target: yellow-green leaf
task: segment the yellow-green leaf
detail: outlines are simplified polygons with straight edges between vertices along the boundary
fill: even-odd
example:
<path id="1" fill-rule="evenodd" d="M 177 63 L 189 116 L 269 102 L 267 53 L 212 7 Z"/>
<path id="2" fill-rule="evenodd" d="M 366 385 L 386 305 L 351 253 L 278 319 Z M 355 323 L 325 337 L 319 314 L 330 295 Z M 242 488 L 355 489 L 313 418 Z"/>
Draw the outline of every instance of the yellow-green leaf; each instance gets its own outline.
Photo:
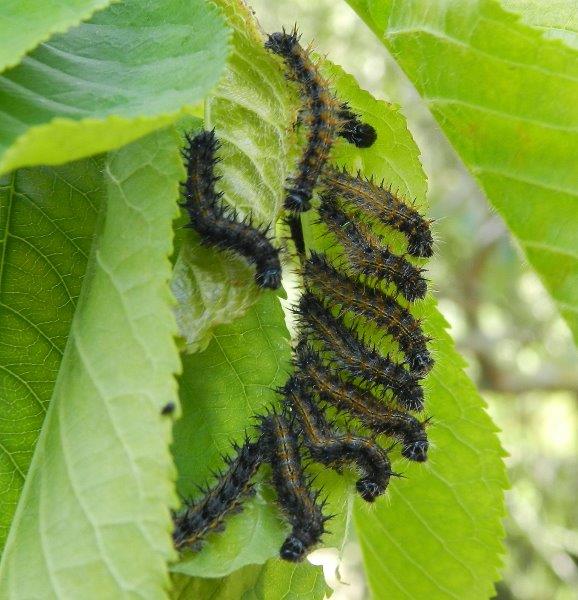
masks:
<path id="1" fill-rule="evenodd" d="M 431 336 L 432 353 L 436 361 L 434 368 L 424 381 L 426 413 L 434 418 L 427 432 L 431 443 L 428 462 L 424 464 L 410 463 L 395 453 L 394 469 L 405 475 L 406 479 L 395 479 L 390 483 L 388 496 L 369 508 L 361 501 L 356 501 L 354 515 L 357 534 L 362 547 L 367 578 L 374 598 L 483 599 L 488 598 L 499 575 L 504 534 L 501 520 L 504 514 L 504 488 L 507 483 L 497 429 L 486 412 L 486 405 L 463 371 L 464 364 L 446 330 L 447 325 L 431 297 L 412 306 L 412 311 L 424 320 L 425 331 Z M 351 169 L 361 167 L 364 174 L 390 185 L 409 200 L 413 200 L 426 211 L 425 196 L 425 177 L 419 162 L 419 151 L 398 108 L 373 98 L 339 69 L 327 66 L 339 93 L 377 129 L 379 139 L 371 149 L 359 150 L 341 143 L 333 155 L 335 161 Z M 394 349 L 379 335 L 381 349 L 385 352 Z M 395 247 L 397 239 L 393 238 L 388 242 Z"/>

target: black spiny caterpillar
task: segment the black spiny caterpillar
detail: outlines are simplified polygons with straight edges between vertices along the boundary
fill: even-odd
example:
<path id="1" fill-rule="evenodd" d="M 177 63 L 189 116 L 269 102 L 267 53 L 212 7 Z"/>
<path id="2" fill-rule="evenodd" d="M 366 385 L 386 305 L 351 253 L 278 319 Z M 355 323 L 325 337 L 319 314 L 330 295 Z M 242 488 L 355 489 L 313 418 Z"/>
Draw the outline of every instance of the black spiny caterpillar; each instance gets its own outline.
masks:
<path id="1" fill-rule="evenodd" d="M 310 391 L 316 393 L 321 401 L 336 408 L 349 416 L 355 416 L 363 425 L 377 434 L 385 434 L 399 440 L 402 445 L 402 455 L 410 460 L 421 462 L 426 461 L 429 444 L 425 430 L 426 421 L 421 421 L 407 412 L 390 407 L 381 401 L 369 390 L 342 379 L 336 370 L 329 367 L 325 364 L 319 353 L 306 342 L 298 344 L 296 355 L 296 367 L 308 383 Z"/>
<path id="2" fill-rule="evenodd" d="M 190 221 L 188 226 L 198 233 L 203 243 L 224 250 L 232 251 L 241 255 L 256 266 L 255 281 L 260 287 L 274 289 L 279 288 L 282 273 L 279 257 L 279 249 L 273 246 L 269 237 L 269 227 L 256 227 L 250 217 L 240 220 L 235 209 L 223 202 L 222 193 L 215 191 L 215 184 L 220 178 L 214 174 L 214 167 L 218 160 L 216 153 L 220 147 L 213 131 L 202 131 L 195 136 L 186 135 L 187 145 L 183 151 L 187 173 L 187 180 L 182 184 L 185 199 L 182 205 L 188 212 Z"/>
<path id="3" fill-rule="evenodd" d="M 229 515 L 238 512 L 242 509 L 242 500 L 253 492 L 251 480 L 263 460 L 261 444 L 246 439 L 242 445 L 233 444 L 234 453 L 232 457 L 223 457 L 227 467 L 215 476 L 215 481 L 212 486 L 208 486 L 203 490 L 203 496 L 196 500 L 187 501 L 185 509 L 174 517 L 174 528 L 173 537 L 176 548 L 181 549 L 188 548 L 192 550 L 199 550 L 202 542 L 206 535 L 213 531 L 221 531 L 224 527 L 224 519 Z"/>
<path id="4" fill-rule="evenodd" d="M 344 464 L 354 464 L 362 474 L 356 483 L 356 488 L 364 500 L 372 502 L 386 490 L 390 478 L 393 474 L 387 452 L 372 439 L 349 432 L 341 432 L 333 428 L 327 421 L 322 409 L 316 404 L 304 378 L 297 376 L 292 376 L 284 387 L 283 392 L 287 407 L 293 411 L 298 420 L 303 437 L 311 456 L 316 462 L 339 469 Z"/>
<path id="5" fill-rule="evenodd" d="M 424 298 L 427 291 L 427 283 L 421 274 L 424 270 L 413 265 L 406 257 L 397 255 L 373 233 L 368 225 L 348 216 L 341 208 L 338 202 L 329 192 L 325 192 L 321 197 L 319 212 L 321 220 L 335 236 L 337 240 L 343 247 L 348 260 L 354 271 L 374 280 L 378 283 L 382 281 L 393 283 L 401 294 L 410 302 Z"/>
<path id="6" fill-rule="evenodd" d="M 273 480 L 277 493 L 277 500 L 292 526 L 292 531 L 282 544 L 280 556 L 286 560 L 297 562 L 303 559 L 307 552 L 318 543 L 325 530 L 324 524 L 328 518 L 324 516 L 322 511 L 324 503 L 319 501 L 319 493 L 312 490 L 310 480 L 304 473 L 296 434 L 288 419 L 282 415 L 274 413 L 265 417 L 262 422 L 263 442 L 273 474 Z"/>
<path id="7" fill-rule="evenodd" d="M 340 129 L 338 135 L 359 148 L 367 148 L 373 145 L 377 138 L 377 132 L 371 125 L 360 120 L 358 115 L 352 110 L 348 103 L 344 102 L 341 106 L 338 114 L 341 121 Z"/>
<path id="8" fill-rule="evenodd" d="M 301 330 L 305 339 L 311 339 L 320 342 L 328 365 L 332 368 L 337 368 L 353 379 L 362 380 L 365 384 L 383 397 L 387 390 L 391 390 L 396 401 L 402 406 L 410 410 L 421 410 L 423 406 L 423 391 L 416 377 L 388 356 L 381 356 L 374 347 L 359 337 L 355 330 L 334 316 L 328 308 L 312 294 L 306 293 L 301 296 L 297 310 Z"/>
<path id="9" fill-rule="evenodd" d="M 299 42 L 300 38 L 295 27 L 289 34 L 285 30 L 269 35 L 265 43 L 267 49 L 282 57 L 288 70 L 288 77 L 299 84 L 303 103 L 302 114 L 307 125 L 308 133 L 306 145 L 301 155 L 296 174 L 290 179 L 285 202 L 285 209 L 298 213 L 309 210 L 314 189 L 329 157 L 332 146 L 338 135 L 361 148 L 371 147 L 377 136 L 375 130 L 371 125 L 361 122 L 348 103 L 340 102 L 330 88 L 328 82 L 321 74 L 316 63 L 312 60 L 310 48 L 303 48 Z"/>
<path id="10" fill-rule="evenodd" d="M 403 306 L 391 295 L 363 283 L 349 274 L 336 269 L 323 255 L 312 252 L 303 269 L 304 281 L 307 290 L 320 297 L 333 306 L 339 307 L 342 313 L 350 312 L 356 316 L 364 318 L 387 331 L 398 344 L 405 356 L 411 371 L 415 376 L 422 377 L 433 367 L 433 360 L 427 347 L 428 338 L 424 334 L 419 320 L 415 318 L 407 308 Z"/>
<path id="11" fill-rule="evenodd" d="M 343 170 L 329 167 L 323 173 L 322 184 L 329 194 L 340 199 L 356 211 L 371 216 L 383 224 L 398 230 L 406 236 L 408 243 L 407 251 L 411 256 L 429 258 L 433 253 L 433 238 L 430 228 L 430 222 L 422 217 L 416 209 L 384 187 L 375 185 L 371 179 L 365 179 L 361 176 L 353 177 Z"/>
<path id="12" fill-rule="evenodd" d="M 339 102 L 293 31 L 269 35 L 265 46 L 285 60 L 290 77 L 300 84 L 309 135 L 294 178 L 290 181 L 285 202 L 301 265 L 304 288 L 297 306 L 297 342 L 294 352 L 294 373 L 282 389 L 283 411 L 260 416 L 260 439 L 235 448 L 236 455 L 203 496 L 175 517 L 175 542 L 178 548 L 197 547 L 205 533 L 222 528 L 224 516 L 238 509 L 251 490 L 251 479 L 262 462 L 270 463 L 278 502 L 292 529 L 279 551 L 285 560 L 299 561 L 321 540 L 328 517 L 302 465 L 301 446 L 306 448 L 312 460 L 335 469 L 352 465 L 360 473 L 355 487 L 365 500 L 373 501 L 386 490 L 393 473 L 388 448 L 381 447 L 375 436 L 386 435 L 400 443 L 402 456 L 417 462 L 426 461 L 429 445 L 426 430 L 428 419 L 422 420 L 410 413 L 424 409 L 424 395 L 420 381 L 434 365 L 420 321 L 412 315 L 409 304 L 424 297 L 428 289 L 420 266 L 412 264 L 412 257 L 428 258 L 434 252 L 430 224 L 415 208 L 382 186 L 327 165 L 332 145 L 338 135 L 361 148 L 370 147 L 377 135 L 372 126 L 362 123 L 347 103 Z M 276 287 L 280 281 L 278 253 L 270 244 L 265 231 L 253 229 L 222 204 L 220 194 L 215 194 L 213 168 L 217 144 L 212 133 L 204 132 L 200 137 L 188 138 L 186 197 L 191 223 L 206 243 L 236 251 L 257 264 L 257 280 L 262 287 Z M 338 262 L 326 255 L 306 251 L 299 213 L 309 209 L 316 187 L 321 187 L 319 216 L 344 250 Z M 359 324 L 371 325 L 392 336 L 406 361 L 383 355 L 357 328 Z M 384 242 L 384 227 L 400 231 L 407 239 L 407 254 L 399 255 Z M 347 417 L 347 429 L 337 427 L 327 412 Z M 360 423 L 372 437 L 349 428 Z M 377 221 L 380 227 L 378 235 L 371 226 Z M 392 285 L 402 298 L 391 293 Z"/>

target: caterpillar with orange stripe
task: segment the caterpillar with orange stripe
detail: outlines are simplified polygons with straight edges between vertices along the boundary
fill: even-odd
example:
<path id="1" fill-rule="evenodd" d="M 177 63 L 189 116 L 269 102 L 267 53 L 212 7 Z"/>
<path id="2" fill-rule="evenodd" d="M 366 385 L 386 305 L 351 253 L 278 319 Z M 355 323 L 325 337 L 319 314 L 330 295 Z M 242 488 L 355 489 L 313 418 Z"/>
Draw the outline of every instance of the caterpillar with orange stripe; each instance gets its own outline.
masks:
<path id="1" fill-rule="evenodd" d="M 373 281 L 382 281 L 393 283 L 398 291 L 407 301 L 412 302 L 424 298 L 427 291 L 427 282 L 423 275 L 424 269 L 414 265 L 404 256 L 399 256 L 373 232 L 368 225 L 348 215 L 341 207 L 333 195 L 326 193 L 320 196 L 321 200 L 319 211 L 320 219 L 343 247 L 348 261 L 356 272 L 369 278 Z"/>
<path id="2" fill-rule="evenodd" d="M 299 450 L 299 442 L 294 428 L 286 417 L 280 414 L 272 413 L 262 420 L 263 442 L 272 470 L 274 483 L 277 493 L 277 500 L 286 516 L 292 526 L 292 531 L 282 544 L 280 551 L 281 558 L 293 562 L 301 561 L 307 552 L 319 542 L 325 530 L 324 524 L 330 518 L 323 514 L 324 501 L 319 501 L 319 493 L 312 490 L 310 481 L 304 471 Z"/>
<path id="3" fill-rule="evenodd" d="M 320 183 L 325 193 L 330 196 L 338 198 L 352 209 L 356 214 L 370 216 L 380 223 L 401 232 L 407 238 L 407 253 L 414 257 L 429 258 L 433 255 L 433 237 L 431 232 L 430 221 L 426 219 L 412 206 L 406 201 L 381 185 L 376 185 L 371 178 L 367 179 L 362 177 L 360 173 L 354 178 L 345 170 L 340 170 L 333 167 L 324 169 Z"/>
<path id="4" fill-rule="evenodd" d="M 377 434 L 385 434 L 401 442 L 402 446 L 401 455 L 413 461 L 425 462 L 429 445 L 425 429 L 429 419 L 421 421 L 409 413 L 402 410 L 398 410 L 379 401 L 374 394 L 369 391 L 342 379 L 336 371 L 325 364 L 319 353 L 307 341 L 301 341 L 297 347 L 295 361 L 296 367 L 308 383 L 310 391 L 316 394 L 323 403 L 359 420 L 364 426 Z"/>
<path id="5" fill-rule="evenodd" d="M 410 410 L 421 410 L 423 406 L 423 391 L 414 375 L 388 356 L 383 356 L 372 346 L 358 337 L 354 329 L 346 325 L 332 314 L 324 304 L 312 294 L 306 293 L 302 296 L 296 309 L 302 334 L 305 339 L 315 340 L 319 343 L 327 364 L 347 374 L 351 380 L 361 380 L 379 396 L 384 397 L 387 391 L 391 391 L 395 400 L 402 406 Z"/>
<path id="6" fill-rule="evenodd" d="M 429 339 L 423 332 L 420 321 L 414 317 L 408 309 L 400 304 L 393 296 L 378 289 L 364 284 L 351 274 L 335 268 L 323 255 L 312 252 L 303 267 L 304 284 L 307 291 L 313 295 L 322 298 L 333 306 L 338 307 L 342 313 L 350 312 L 356 316 L 364 318 L 387 331 L 396 342 L 405 355 L 411 372 L 420 377 L 426 375 L 433 365 L 433 359 L 427 347 Z"/>
<path id="7" fill-rule="evenodd" d="M 338 469 L 345 464 L 354 464 L 362 474 L 356 483 L 356 488 L 364 500 L 372 502 L 386 490 L 390 477 L 394 475 L 387 452 L 371 439 L 351 432 L 339 432 L 328 423 L 322 409 L 316 404 L 303 378 L 292 375 L 282 391 L 287 405 L 295 414 L 311 457 L 317 462 Z"/>
<path id="8" fill-rule="evenodd" d="M 285 201 L 285 208 L 291 212 L 300 213 L 310 209 L 313 192 L 328 160 L 336 137 L 340 136 L 361 148 L 371 147 L 377 137 L 375 130 L 370 124 L 363 123 L 346 102 L 341 102 L 331 90 L 328 81 L 321 73 L 316 63 L 311 57 L 311 48 L 304 48 L 299 44 L 300 37 L 295 27 L 289 34 L 285 30 L 269 35 L 265 43 L 265 48 L 282 57 L 287 68 L 288 78 L 297 82 L 300 88 L 303 105 L 301 112 L 305 117 L 308 132 L 306 145 L 302 152 L 295 175 L 290 178 Z"/>

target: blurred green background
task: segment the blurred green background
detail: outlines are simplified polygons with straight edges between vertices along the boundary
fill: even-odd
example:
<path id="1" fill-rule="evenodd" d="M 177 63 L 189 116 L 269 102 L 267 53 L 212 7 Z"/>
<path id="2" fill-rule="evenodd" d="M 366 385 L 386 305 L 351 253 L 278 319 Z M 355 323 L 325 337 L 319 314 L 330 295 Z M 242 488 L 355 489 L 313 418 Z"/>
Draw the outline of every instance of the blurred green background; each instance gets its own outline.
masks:
<path id="1" fill-rule="evenodd" d="M 422 153 L 422 159 L 429 181 L 430 215 L 437 219 L 438 252 L 430 267 L 430 275 L 442 312 L 451 324 L 451 332 L 459 349 L 469 362 L 469 372 L 489 404 L 489 410 L 501 430 L 501 441 L 510 455 L 507 464 L 512 488 L 507 494 L 508 515 L 506 522 L 508 551 L 502 581 L 498 584 L 497 599 L 566 600 L 578 598 L 578 360 L 570 334 L 538 280 L 511 239 L 500 217 L 491 209 L 470 175 L 466 171 L 407 79 L 383 47 L 344 1 L 329 0 L 278 2 L 270 0 L 248 0 L 267 33 L 292 26 L 297 21 L 304 45 L 313 40 L 318 50 L 356 76 L 361 85 L 380 98 L 400 104 Z M 368 594 L 363 575 L 359 548 L 353 539 L 346 548 L 339 582 L 333 573 L 336 562 L 335 553 L 320 554 L 317 560 L 324 564 L 337 600 L 366 598 Z"/>

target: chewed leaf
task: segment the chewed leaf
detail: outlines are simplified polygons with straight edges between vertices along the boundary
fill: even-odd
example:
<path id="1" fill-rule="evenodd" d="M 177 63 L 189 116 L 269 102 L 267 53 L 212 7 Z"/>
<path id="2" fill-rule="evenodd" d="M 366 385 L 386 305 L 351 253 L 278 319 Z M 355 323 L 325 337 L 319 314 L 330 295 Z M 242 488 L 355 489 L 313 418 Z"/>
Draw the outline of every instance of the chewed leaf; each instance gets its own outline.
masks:
<path id="1" fill-rule="evenodd" d="M 242 217 L 250 215 L 256 225 L 269 226 L 272 237 L 282 207 L 285 180 L 288 170 L 287 156 L 294 136 L 290 126 L 296 115 L 298 95 L 290 93 L 282 70 L 263 46 L 264 39 L 247 7 L 236 0 L 217 0 L 233 32 L 232 49 L 224 76 L 216 89 L 206 101 L 204 129 L 214 129 L 221 146 L 217 154 L 221 161 L 216 168 L 217 174 L 222 176 L 217 185 L 219 191 L 224 192 L 224 201 L 234 207 Z M 232 253 L 208 248 L 200 249 L 197 235 L 188 231 L 177 259 L 177 266 L 172 286 L 178 302 L 177 312 L 181 333 L 185 339 L 187 352 L 193 352 L 206 347 L 212 327 L 231 322 L 242 315 L 259 297 L 259 290 L 254 283 L 254 268 Z"/>

